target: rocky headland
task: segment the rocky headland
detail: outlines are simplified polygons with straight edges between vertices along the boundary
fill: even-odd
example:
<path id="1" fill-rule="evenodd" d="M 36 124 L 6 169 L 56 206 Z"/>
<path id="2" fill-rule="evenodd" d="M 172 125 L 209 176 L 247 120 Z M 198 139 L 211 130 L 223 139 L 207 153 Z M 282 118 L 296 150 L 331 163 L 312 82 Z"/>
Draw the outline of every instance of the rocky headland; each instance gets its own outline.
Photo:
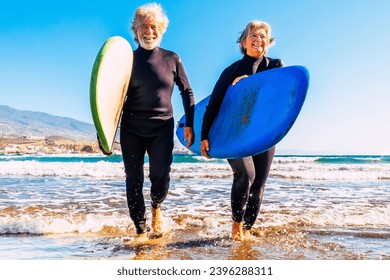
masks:
<path id="1" fill-rule="evenodd" d="M 82 141 L 78 140 L 78 141 L 67 138 L 56 136 L 52 136 L 50 137 L 31 137 L 9 138 L 0 138 L 0 154 L 36 154 L 40 153 L 45 154 L 56 154 L 79 153 L 100 153 L 97 141 L 88 141 L 90 140 Z M 120 150 L 120 146 L 116 143 L 114 146 L 114 152 Z"/>

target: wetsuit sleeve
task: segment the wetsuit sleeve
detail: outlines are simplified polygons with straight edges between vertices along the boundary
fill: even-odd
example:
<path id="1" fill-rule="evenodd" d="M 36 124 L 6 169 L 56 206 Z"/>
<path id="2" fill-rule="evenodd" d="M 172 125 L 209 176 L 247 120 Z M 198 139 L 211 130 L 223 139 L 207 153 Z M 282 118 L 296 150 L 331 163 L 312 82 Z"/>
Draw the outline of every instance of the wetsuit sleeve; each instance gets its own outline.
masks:
<path id="1" fill-rule="evenodd" d="M 269 69 L 277 68 L 282 67 L 284 67 L 284 64 L 282 60 L 280 59 L 271 59 L 269 65 Z"/>
<path id="2" fill-rule="evenodd" d="M 184 109 L 186 116 L 186 127 L 193 127 L 194 119 L 194 105 L 195 107 L 194 95 L 188 79 L 183 65 L 179 57 L 177 57 L 176 64 L 176 71 L 175 82 L 179 89 L 181 96 Z"/>
<path id="3" fill-rule="evenodd" d="M 208 139 L 209 132 L 214 121 L 219 111 L 222 102 L 226 92 L 228 88 L 232 81 L 231 67 L 227 67 L 222 73 L 216 83 L 213 90 L 203 118 L 201 134 L 201 141 L 207 139 Z"/>

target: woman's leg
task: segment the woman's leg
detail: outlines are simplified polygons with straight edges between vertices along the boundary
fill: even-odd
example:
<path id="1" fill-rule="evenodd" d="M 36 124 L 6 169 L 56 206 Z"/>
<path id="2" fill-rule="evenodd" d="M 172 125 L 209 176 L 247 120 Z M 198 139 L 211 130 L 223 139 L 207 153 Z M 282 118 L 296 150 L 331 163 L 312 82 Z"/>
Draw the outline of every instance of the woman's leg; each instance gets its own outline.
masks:
<path id="1" fill-rule="evenodd" d="M 249 190 L 255 176 L 255 172 L 253 162 L 251 156 L 246 158 L 236 159 L 228 159 L 228 163 L 229 163 L 233 171 L 233 182 L 231 190 L 231 203 L 233 224 L 232 227 L 232 238 L 235 240 L 240 241 L 244 239 L 243 232 L 243 220 L 245 211 L 245 207 L 249 196 Z"/>
<path id="2" fill-rule="evenodd" d="M 255 171 L 255 177 L 249 192 L 249 197 L 247 201 L 245 213 L 244 218 L 244 230 L 250 230 L 256 220 L 259 213 L 263 197 L 264 190 L 266 181 L 268 177 L 274 156 L 275 152 L 275 146 L 269 150 L 265 152 L 258 155 L 252 157 L 254 165 Z"/>

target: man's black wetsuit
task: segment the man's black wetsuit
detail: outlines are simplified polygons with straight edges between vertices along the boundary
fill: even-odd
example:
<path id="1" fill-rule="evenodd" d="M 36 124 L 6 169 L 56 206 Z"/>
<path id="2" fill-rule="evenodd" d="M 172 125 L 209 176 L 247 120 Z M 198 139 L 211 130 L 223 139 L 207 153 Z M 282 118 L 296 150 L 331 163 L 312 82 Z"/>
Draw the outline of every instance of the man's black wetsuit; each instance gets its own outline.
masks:
<path id="1" fill-rule="evenodd" d="M 235 222 L 244 222 L 244 229 L 249 230 L 255 222 L 258 216 L 263 196 L 264 187 L 270 170 L 275 151 L 275 146 L 269 150 L 255 156 L 238 159 L 227 159 L 234 173 L 234 177 L 231 194 L 232 217 Z M 211 127 L 217 115 L 228 87 L 233 81 L 236 78 L 243 75 L 251 75 L 263 71 L 284 66 L 280 59 L 274 59 L 266 57 L 262 57 L 258 59 L 245 55 L 242 59 L 235 62 L 229 66 L 223 71 L 214 88 L 203 119 L 201 136 L 201 140 L 208 139 L 208 135 Z"/>
<path id="2" fill-rule="evenodd" d="M 165 198 L 168 192 L 170 178 L 169 174 L 172 159 L 174 124 L 171 97 L 175 83 L 181 94 L 188 127 L 193 127 L 194 105 L 194 96 L 184 69 L 180 59 L 176 53 L 160 48 L 149 50 L 138 47 L 133 54 L 133 68 L 126 100 L 124 104 L 120 133 L 120 140 L 126 175 L 126 189 L 127 201 L 131 218 L 134 222 L 138 234 L 146 232 L 145 221 L 145 205 L 143 193 L 144 174 L 143 170 L 145 151 L 149 157 L 149 175 L 151 182 L 151 203 L 153 208 L 158 208 Z"/>

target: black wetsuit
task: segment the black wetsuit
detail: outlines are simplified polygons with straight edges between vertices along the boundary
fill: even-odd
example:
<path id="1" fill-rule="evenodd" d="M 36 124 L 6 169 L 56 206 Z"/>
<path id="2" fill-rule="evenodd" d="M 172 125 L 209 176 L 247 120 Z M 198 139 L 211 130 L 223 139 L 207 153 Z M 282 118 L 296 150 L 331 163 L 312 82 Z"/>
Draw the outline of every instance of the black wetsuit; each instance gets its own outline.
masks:
<path id="1" fill-rule="evenodd" d="M 234 175 L 231 194 L 232 219 L 237 222 L 244 222 L 244 228 L 249 230 L 255 222 L 259 213 L 262 201 L 264 188 L 271 166 L 275 151 L 275 146 L 267 151 L 251 157 L 235 159 L 227 159 L 233 171 Z M 279 59 L 275 59 L 264 57 L 258 59 L 245 55 L 242 59 L 235 62 L 224 70 L 218 80 L 214 88 L 203 119 L 201 136 L 201 140 L 208 139 L 209 132 L 214 120 L 217 115 L 228 86 L 232 83 L 235 78 L 244 75 L 251 75 L 263 71 L 283 66 L 283 62 Z"/>
<path id="2" fill-rule="evenodd" d="M 149 155 L 149 175 L 151 182 L 151 206 L 157 209 L 167 196 L 169 186 L 172 157 L 174 130 L 173 110 L 171 100 L 173 90 L 175 83 L 180 91 L 187 120 L 186 126 L 193 127 L 194 105 L 194 96 L 183 66 L 180 59 L 176 53 L 160 48 L 149 50 L 138 47 L 134 52 L 133 68 L 126 100 L 124 104 L 120 133 L 120 140 L 126 175 L 126 193 L 130 216 L 134 223 L 138 234 L 146 231 L 145 203 L 143 194 L 144 172 L 143 168 L 145 153 Z"/>

